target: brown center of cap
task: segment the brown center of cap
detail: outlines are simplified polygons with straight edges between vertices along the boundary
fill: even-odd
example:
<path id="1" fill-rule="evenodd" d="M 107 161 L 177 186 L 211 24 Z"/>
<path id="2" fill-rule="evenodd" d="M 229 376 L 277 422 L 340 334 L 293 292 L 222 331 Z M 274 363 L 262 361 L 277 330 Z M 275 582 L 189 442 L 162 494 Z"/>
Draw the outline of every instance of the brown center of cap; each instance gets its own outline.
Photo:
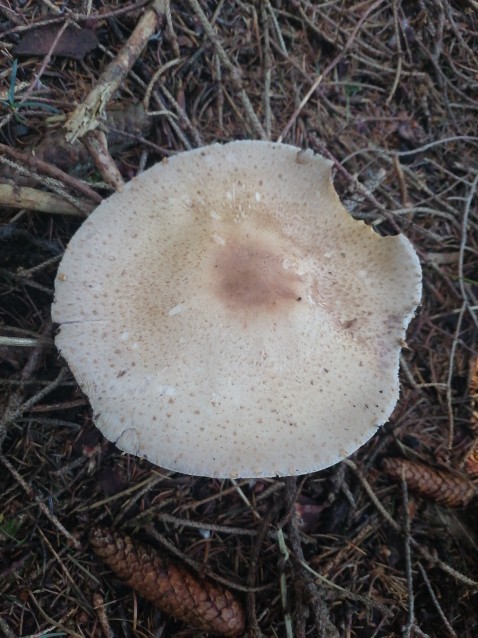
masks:
<path id="1" fill-rule="evenodd" d="M 213 264 L 215 269 L 216 289 L 217 296 L 227 308 L 235 313 L 250 310 L 269 312 L 277 310 L 287 304 L 296 303 L 302 299 L 302 278 L 291 268 L 287 268 L 287 260 L 285 255 L 263 246 L 257 241 L 234 241 L 218 247 Z"/>

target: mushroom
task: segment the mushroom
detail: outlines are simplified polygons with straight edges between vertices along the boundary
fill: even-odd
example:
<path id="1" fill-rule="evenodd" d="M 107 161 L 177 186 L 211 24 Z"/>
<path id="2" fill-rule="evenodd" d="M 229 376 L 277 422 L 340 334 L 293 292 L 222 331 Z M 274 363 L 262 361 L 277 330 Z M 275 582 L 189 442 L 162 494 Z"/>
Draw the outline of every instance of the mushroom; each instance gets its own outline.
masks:
<path id="1" fill-rule="evenodd" d="M 341 204 L 331 182 L 331 161 L 289 145 L 258 141 L 240 141 L 183 152 L 148 169 L 100 204 L 71 240 L 58 270 L 53 317 L 61 326 L 55 342 L 91 403 L 98 428 L 121 449 L 169 469 L 212 477 L 258 477 L 301 474 L 328 467 L 354 452 L 389 418 L 399 396 L 399 355 L 407 327 L 421 297 L 421 273 L 418 258 L 409 241 L 402 235 L 381 237 L 363 222 L 354 220 Z"/>

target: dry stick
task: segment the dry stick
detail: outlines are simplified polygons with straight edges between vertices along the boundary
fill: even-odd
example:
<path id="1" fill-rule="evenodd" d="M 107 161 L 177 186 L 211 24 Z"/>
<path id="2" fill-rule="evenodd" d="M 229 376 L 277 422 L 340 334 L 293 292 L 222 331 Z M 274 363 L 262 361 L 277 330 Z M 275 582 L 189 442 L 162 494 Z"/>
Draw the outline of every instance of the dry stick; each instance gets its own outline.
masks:
<path id="1" fill-rule="evenodd" d="M 4 14 L 7 20 L 19 26 L 23 26 L 26 22 L 26 18 L 22 14 L 18 15 L 16 11 L 12 8 L 8 7 L 4 4 L 0 5 L 0 13 Z M 1 629 L 1 623 L 0 626 Z"/>
<path id="2" fill-rule="evenodd" d="M 41 340 L 37 338 L 28 338 L 12 337 L 0 335 L 0 345 L 10 347 L 37 347 L 41 345 L 48 346 L 53 346 L 53 340 Z"/>
<path id="3" fill-rule="evenodd" d="M 68 581 L 71 588 L 74 590 L 78 600 L 82 601 L 85 605 L 88 602 L 84 594 L 80 585 L 74 578 L 64 563 L 60 554 L 54 548 L 41 528 L 39 528 L 38 532 L 43 542 L 47 547 L 56 562 Z M 63 545 L 63 550 L 65 549 Z"/>
<path id="4" fill-rule="evenodd" d="M 252 513 L 255 518 L 260 521 L 263 519 L 257 510 L 247 497 L 241 487 L 234 478 L 229 479 L 236 489 L 238 494 L 241 499 Z"/>
<path id="5" fill-rule="evenodd" d="M 147 479 L 144 483 L 139 485 L 136 494 L 133 493 L 131 497 L 124 503 L 121 510 L 114 519 L 114 527 L 119 527 L 119 522 L 128 512 L 145 494 L 150 493 L 154 487 L 164 481 L 165 477 L 161 474 L 158 476 L 154 475 Z M 138 518 L 142 515 L 139 513 Z"/>
<path id="6" fill-rule="evenodd" d="M 265 4 L 271 18 L 275 33 L 279 43 L 279 46 L 285 56 L 288 57 L 288 51 L 283 38 L 279 23 L 275 14 L 274 9 L 271 4 L 270 0 L 265 0 Z"/>
<path id="7" fill-rule="evenodd" d="M 93 14 L 80 13 L 76 12 L 69 12 L 67 7 L 62 7 L 65 11 L 68 18 L 72 21 L 102 21 L 106 19 L 130 12 L 137 11 L 149 2 L 149 0 L 135 0 L 134 2 L 116 9 L 108 11 L 99 11 Z M 65 13 L 62 12 L 61 16 L 59 17 L 36 21 L 34 20 L 27 24 L 20 25 L 2 33 L 2 37 L 16 33 L 20 33 L 34 29 L 37 29 L 41 26 L 56 24 L 65 20 Z M 15 21 L 9 13 L 10 20 L 15 23 Z M 0 6 L 0 10 L 4 10 L 4 6 Z"/>
<path id="8" fill-rule="evenodd" d="M 285 568 L 290 558 L 290 553 L 286 545 L 282 529 L 277 530 L 277 538 L 279 550 L 281 557 L 278 562 L 278 566 L 280 574 L 280 586 L 281 602 L 286 632 L 286 638 L 293 638 L 294 634 L 299 638 L 305 638 L 305 621 L 304 614 L 300 612 L 303 610 L 302 603 L 302 589 L 297 592 L 296 609 L 301 610 L 296 614 L 297 620 L 294 628 L 289 610 L 287 586 L 287 580 L 285 572 Z"/>
<path id="9" fill-rule="evenodd" d="M 330 45 L 337 49 L 338 37 L 341 31 L 342 15 L 339 20 L 334 20 L 330 18 L 324 13 L 315 8 L 313 10 L 313 18 L 309 18 L 302 6 L 303 2 L 299 2 L 298 5 L 298 14 L 310 29 L 313 32 Z M 324 25 L 328 23 L 335 29 L 337 30 L 334 39 L 325 32 Z M 281 48 L 288 56 L 288 53 L 284 43 L 281 40 Z"/>
<path id="10" fill-rule="evenodd" d="M 106 612 L 106 605 L 104 600 L 102 596 L 98 593 L 94 593 L 92 598 L 93 608 L 96 610 L 100 624 L 102 628 L 105 638 L 114 638 L 115 635 L 111 628 Z"/>
<path id="11" fill-rule="evenodd" d="M 453 13 L 450 4 L 447 2 L 445 5 L 446 16 L 456 39 L 460 42 L 461 46 L 466 50 L 468 59 L 468 65 L 473 60 L 474 67 L 476 67 L 478 63 L 478 58 L 476 55 L 476 51 L 468 45 L 464 38 L 461 30 L 458 26 L 454 20 Z M 459 13 L 459 17 L 461 18 L 461 14 Z"/>
<path id="12" fill-rule="evenodd" d="M 395 215 L 389 212 L 387 208 L 380 202 L 376 198 L 371 191 L 367 189 L 364 185 L 360 183 L 358 179 L 347 171 L 342 163 L 337 160 L 327 149 L 323 144 L 319 142 L 314 134 L 310 134 L 309 139 L 312 144 L 312 148 L 316 149 L 327 158 L 333 161 L 334 165 L 338 172 L 342 174 L 364 198 L 371 202 L 375 207 L 379 209 L 384 218 L 388 221 L 395 231 L 401 234 L 402 230 L 397 224 Z M 427 231 L 420 226 L 415 224 L 411 221 L 406 219 L 401 219 L 414 228 L 418 231 L 429 235 L 431 231 Z M 413 212 L 413 208 L 403 212 Z"/>
<path id="13" fill-rule="evenodd" d="M 130 486 L 122 491 L 90 504 L 76 507 L 76 512 L 88 511 L 102 507 L 110 503 L 121 499 L 138 490 L 142 490 L 143 495 L 148 490 L 150 486 L 155 486 L 158 481 L 155 477 L 158 475 L 154 470 L 149 477 Z M 137 515 L 134 519 L 131 520 L 131 524 L 134 525 L 138 521 L 142 519 L 147 512 L 143 512 Z M 160 507 L 165 504 L 163 503 L 170 504 L 173 500 L 161 501 Z M 155 506 L 150 506 L 149 511 L 155 511 Z M 114 520 L 119 520 L 120 516 L 119 517 Z M 162 480 L 165 477 L 161 477 Z"/>
<path id="14" fill-rule="evenodd" d="M 84 195 L 96 203 L 101 203 L 102 197 L 86 184 L 75 178 L 53 165 L 37 158 L 33 154 L 23 153 L 3 144 L 0 144 L 0 153 L 31 169 L 37 173 L 41 173 L 59 181 Z"/>
<path id="15" fill-rule="evenodd" d="M 333 591 L 340 592 L 340 594 L 350 600 L 360 602 L 367 606 L 372 607 L 380 611 L 383 615 L 388 616 L 393 615 L 393 612 L 382 604 L 375 601 L 369 597 L 351 591 L 337 584 L 328 578 L 319 573 L 312 568 L 303 560 L 302 565 L 306 571 L 310 573 L 316 580 L 322 583 Z"/>
<path id="16" fill-rule="evenodd" d="M 478 136 L 462 135 L 457 135 L 455 136 L 451 136 L 430 142 L 426 144 L 407 151 L 394 151 L 398 157 L 404 157 L 424 152 L 438 145 L 452 143 L 450 142 L 461 141 L 478 143 Z M 390 153 L 389 149 L 378 147 L 371 147 L 366 150 L 386 154 Z"/>
<path id="17" fill-rule="evenodd" d="M 171 5 L 170 0 L 166 0 L 165 14 L 168 34 L 176 59 L 167 62 L 155 72 L 148 85 L 143 102 L 145 111 L 149 109 L 149 101 L 151 92 L 154 85 L 161 75 L 169 68 L 181 62 L 181 54 L 176 33 L 174 30 L 173 21 L 171 13 Z M 161 89 L 173 106 L 180 118 L 191 132 L 197 146 L 202 146 L 203 142 L 200 134 L 198 130 L 193 124 L 184 110 L 167 89 L 164 85 L 161 85 Z"/>
<path id="18" fill-rule="evenodd" d="M 222 75 L 221 65 L 219 57 L 216 52 L 214 55 L 215 79 L 217 87 L 217 98 L 218 120 L 218 127 L 221 132 L 224 128 L 224 89 Z"/>
<path id="19" fill-rule="evenodd" d="M 20 386 L 17 391 L 11 395 L 6 406 L 3 414 L 0 420 L 0 450 L 6 433 L 6 429 L 17 417 L 21 415 L 23 411 L 21 406 L 22 386 Z M 40 364 L 40 358 L 43 352 L 42 342 L 38 345 L 31 353 L 20 375 L 20 384 L 28 380 Z M 52 323 L 48 322 L 44 327 L 40 336 L 50 336 L 52 327 Z M 50 381 L 46 387 L 32 399 L 40 395 L 41 398 L 50 391 L 52 384 Z M 52 383 L 56 384 L 56 380 Z"/>
<path id="20" fill-rule="evenodd" d="M 317 138 L 315 134 L 311 134 L 309 137 L 314 150 L 318 149 L 323 156 L 333 161 L 334 165 L 338 172 L 342 174 L 364 198 L 371 202 L 384 216 L 393 226 L 395 230 L 400 231 L 396 224 L 394 217 L 380 201 L 374 196 L 372 192 L 344 167 L 344 165 L 335 158 Z"/>
<path id="21" fill-rule="evenodd" d="M 33 636 L 48 636 L 51 629 L 59 629 L 67 635 L 71 636 L 73 638 L 84 638 L 84 633 L 79 634 L 72 630 L 67 625 L 63 624 L 68 621 L 73 614 L 78 610 L 72 609 L 64 615 L 61 621 L 57 621 L 46 613 L 37 600 L 33 592 L 31 589 L 28 593 L 35 606 L 40 614 L 51 627 L 44 629 L 40 634 L 36 634 Z"/>
<path id="22" fill-rule="evenodd" d="M 442 197 L 430 189 L 425 182 L 418 178 L 415 172 L 408 165 L 401 165 L 402 171 L 406 174 L 408 179 L 417 190 L 422 191 L 429 197 L 427 201 L 437 198 L 443 207 L 447 211 L 452 215 L 456 215 L 456 207 L 444 201 Z M 394 151 L 392 152 L 386 149 L 369 145 L 367 148 L 356 151 L 350 154 L 341 162 L 343 166 L 354 157 L 360 155 L 364 155 L 367 162 L 372 162 L 371 153 L 378 153 L 379 158 L 384 160 L 391 165 L 393 161 L 391 156 L 401 158 L 405 153 Z M 442 237 L 438 237 L 439 241 L 442 242 Z M 405 155 L 409 154 L 407 151 Z"/>
<path id="23" fill-rule="evenodd" d="M 402 56 L 403 54 L 401 44 L 401 36 L 399 26 L 397 0 L 393 0 L 393 17 L 394 29 L 398 59 L 395 77 L 392 87 L 388 96 L 385 102 L 386 105 L 389 106 L 393 98 L 399 83 L 402 67 Z"/>
<path id="24" fill-rule="evenodd" d="M 446 386 L 446 399 L 449 424 L 448 428 L 447 451 L 447 459 L 448 461 L 453 446 L 455 427 L 452 400 L 452 385 L 454 370 L 454 365 L 456 349 L 459 341 L 464 316 L 467 305 L 466 300 L 462 304 L 458 317 L 454 336 L 450 352 L 449 365 Z"/>
<path id="25" fill-rule="evenodd" d="M 459 314 L 454 337 L 450 353 L 450 359 L 447 380 L 447 384 L 446 397 L 449 422 L 448 439 L 447 444 L 449 454 L 453 446 L 454 432 L 454 418 L 452 402 L 452 383 L 454 371 L 454 366 L 455 354 L 464 318 L 465 310 L 468 310 L 472 320 L 478 328 L 478 321 L 470 303 L 468 297 L 464 282 L 464 275 L 463 271 L 464 261 L 464 255 L 466 247 L 468 223 L 471 206 L 475 193 L 478 182 L 478 173 L 471 186 L 470 191 L 465 203 L 465 208 L 462 221 L 462 232 L 460 244 L 458 271 L 458 275 L 460 290 L 462 295 L 463 301 Z"/>
<path id="26" fill-rule="evenodd" d="M 402 205 L 405 212 L 409 212 L 410 207 L 410 202 L 408 196 L 408 192 L 407 185 L 405 179 L 403 170 L 399 159 L 397 155 L 393 155 L 392 163 L 398 180 Z M 413 211 L 416 211 L 418 207 L 414 207 Z M 397 211 L 394 212 L 397 214 Z"/>
<path id="27" fill-rule="evenodd" d="M 163 156 L 168 157 L 176 154 L 176 152 L 156 144 L 139 135 L 132 134 L 113 127 L 109 125 L 105 126 L 108 132 L 118 133 L 125 137 L 134 140 L 142 145 L 152 149 L 157 153 Z"/>
<path id="28" fill-rule="evenodd" d="M 261 139 L 267 139 L 267 135 L 254 110 L 248 96 L 243 87 L 240 71 L 237 68 L 230 60 L 220 42 L 212 26 L 197 0 L 189 0 L 189 3 L 197 15 L 207 35 L 211 41 L 224 67 L 228 70 L 231 75 L 232 83 L 242 103 L 249 121 L 255 132 Z"/>
<path id="29" fill-rule="evenodd" d="M 407 585 L 408 599 L 408 612 L 407 625 L 402 630 L 404 638 L 411 638 L 413 630 L 415 626 L 414 599 L 412 564 L 410 544 L 410 536 L 411 532 L 410 525 L 410 519 L 408 509 L 408 492 L 407 485 L 404 474 L 404 468 L 402 465 L 402 474 L 401 479 L 403 504 L 404 528 L 405 560 Z"/>
<path id="30" fill-rule="evenodd" d="M 194 141 L 197 146 L 202 146 L 204 143 L 202 139 L 201 135 L 199 131 L 192 123 L 190 119 L 187 114 L 174 97 L 163 84 L 158 90 L 162 91 L 166 98 L 172 105 L 176 112 L 179 119 L 186 127 L 192 134 Z"/>
<path id="31" fill-rule="evenodd" d="M 166 7 L 165 8 L 165 15 L 167 27 L 167 35 L 170 40 L 173 51 L 176 58 L 181 58 L 181 54 L 180 49 L 177 37 L 174 28 L 172 19 L 171 6 L 171 0 L 165 0 Z"/>
<path id="32" fill-rule="evenodd" d="M 397 523 L 383 506 L 378 498 L 373 491 L 370 485 L 365 477 L 354 462 L 346 458 L 343 462 L 345 464 L 353 470 L 371 500 L 378 510 L 396 532 L 402 532 L 402 527 Z"/>
<path id="33" fill-rule="evenodd" d="M 62 10 L 58 7 L 53 4 L 50 0 L 39 0 L 44 4 L 57 15 L 61 14 L 62 12 Z"/>
<path id="34" fill-rule="evenodd" d="M 97 84 L 87 97 L 82 104 L 78 105 L 64 127 L 67 131 L 66 136 L 67 141 L 72 142 L 98 126 L 99 120 L 103 115 L 107 104 L 114 93 L 122 83 L 149 40 L 160 24 L 165 3 L 160 0 L 154 0 L 152 7 L 142 16 L 133 32 L 122 49 L 104 71 L 98 80 Z"/>
<path id="35" fill-rule="evenodd" d="M 462 222 L 462 232 L 460 246 L 458 268 L 459 283 L 462 296 L 472 320 L 478 329 L 478 320 L 473 311 L 470 309 L 471 305 L 469 301 L 467 291 L 465 287 L 463 270 L 465 249 L 466 249 L 468 224 L 470 213 L 471 205 L 476 193 L 476 189 L 478 184 L 478 172 L 471 185 L 470 191 L 465 203 L 465 207 Z"/>
<path id="36" fill-rule="evenodd" d="M 14 395 L 8 404 L 8 405 L 0 422 L 0 444 L 2 441 L 2 435 L 5 428 L 46 396 L 54 389 L 59 386 L 67 375 L 68 371 L 66 368 L 62 368 L 57 377 L 35 395 L 17 407 L 15 405 L 18 401 L 18 395 Z M 37 354 L 38 349 L 33 350 L 30 360 L 33 360 Z"/>
<path id="37" fill-rule="evenodd" d="M 148 525 L 144 527 L 144 531 L 167 549 L 171 553 L 176 556 L 192 568 L 198 573 L 203 573 L 211 579 L 232 589 L 244 592 L 248 592 L 250 591 L 249 587 L 230 580 L 219 575 L 208 568 L 203 564 L 190 558 L 182 552 L 170 541 L 156 530 L 153 525 Z M 252 590 L 259 592 L 263 591 L 267 587 L 257 587 Z"/>
<path id="38" fill-rule="evenodd" d="M 270 97 L 272 70 L 272 64 L 270 46 L 270 36 L 269 32 L 271 16 L 266 12 L 266 4 L 261 2 L 261 19 L 263 27 L 263 52 L 264 64 L 264 91 L 263 98 L 265 118 L 265 126 L 267 138 L 270 139 L 271 135 L 271 125 L 272 119 Z M 269 2 L 269 12 L 274 13 Z"/>
<path id="39" fill-rule="evenodd" d="M 172 113 L 169 111 L 156 90 L 152 90 L 153 99 L 166 116 L 167 116 L 169 124 L 179 139 L 187 150 L 192 148 L 191 144 L 180 127 L 176 123 Z M 130 74 L 131 78 L 141 87 L 146 90 L 147 89 L 147 85 L 137 74 L 132 71 Z M 141 60 L 137 60 L 137 66 L 140 68 L 146 68 L 146 65 L 142 64 Z"/>
<path id="40" fill-rule="evenodd" d="M 434 46 L 433 48 L 432 57 L 437 66 L 439 65 L 439 60 L 443 47 L 443 34 L 445 22 L 445 13 L 443 4 L 443 0 L 437 0 L 435 5 L 438 9 L 439 16 L 438 17 L 438 21 L 432 20 L 430 26 L 435 29 L 435 33 L 432 33 L 433 37 Z"/>
<path id="41" fill-rule="evenodd" d="M 24 186 L 17 187 L 12 184 L 0 184 L 0 205 L 9 208 L 20 209 L 26 209 L 38 212 L 76 216 L 80 216 L 84 214 L 85 210 L 80 210 L 75 206 L 66 201 L 59 195 Z"/>
<path id="42" fill-rule="evenodd" d="M 412 537 L 410 537 L 410 544 L 413 548 L 420 552 L 424 558 L 432 564 L 437 566 L 445 572 L 461 582 L 475 589 L 478 589 L 478 582 L 470 578 L 453 568 L 431 553 L 427 548 L 423 546 Z M 346 458 L 343 462 L 353 470 L 366 492 L 377 509 L 384 518 L 392 527 L 396 532 L 401 533 L 403 532 L 402 526 L 396 522 L 387 510 L 383 506 L 365 477 L 354 462 Z"/>
<path id="43" fill-rule="evenodd" d="M 181 62 L 181 58 L 179 56 L 174 59 L 169 61 L 157 69 L 150 80 L 147 86 L 143 99 L 143 106 L 146 113 L 149 109 L 149 107 L 152 89 L 153 89 L 154 85 L 165 72 L 171 68 L 175 66 Z"/>
<path id="44" fill-rule="evenodd" d="M 478 581 L 472 579 L 452 567 L 440 559 L 438 559 L 426 548 L 420 545 L 412 538 L 412 545 L 417 548 L 425 559 L 432 565 L 436 565 L 446 573 L 466 585 L 474 589 L 475 591 L 478 590 Z"/>
<path id="45" fill-rule="evenodd" d="M 433 637 L 428 634 L 427 634 L 420 629 L 416 624 L 414 627 L 414 633 L 413 638 L 431 638 Z"/>
<path id="46" fill-rule="evenodd" d="M 429 593 L 432 600 L 438 612 L 451 637 L 452 638 L 457 638 L 457 635 L 453 629 L 445 615 L 435 594 L 433 590 L 432 586 L 428 577 L 426 571 L 419 562 L 418 565 L 419 569 Z"/>
<path id="47" fill-rule="evenodd" d="M 43 271 L 50 266 L 61 260 L 62 256 L 60 255 L 56 255 L 30 268 L 26 269 L 22 267 L 17 269 L 17 273 L 23 277 L 30 277 L 34 275 Z M 10 330 L 14 330 L 13 326 Z"/>
<path id="48" fill-rule="evenodd" d="M 34 281 L 32 281 L 27 277 L 22 276 L 17 273 L 19 272 L 13 272 L 9 271 L 9 277 L 14 280 L 18 282 L 23 286 L 32 288 L 40 291 L 46 294 L 51 296 L 53 293 L 52 289 L 41 285 Z"/>
<path id="49" fill-rule="evenodd" d="M 30 499 L 36 502 L 42 512 L 65 538 L 78 550 L 81 549 L 81 544 L 63 525 L 56 516 L 45 504 L 42 498 L 35 493 L 33 489 L 23 478 L 4 455 L 1 451 L 0 454 L 0 461 L 12 475 L 17 482 L 23 489 Z"/>
<path id="50" fill-rule="evenodd" d="M 280 135 L 277 141 L 282 142 L 294 124 L 301 112 L 308 102 L 315 91 L 325 78 L 338 64 L 352 45 L 362 25 L 367 19 L 372 12 L 382 4 L 384 0 L 377 0 L 366 10 L 356 25 L 346 43 L 339 53 L 326 67 L 323 72 L 318 76 L 285 126 Z"/>
<path id="51" fill-rule="evenodd" d="M 243 530 L 240 532 L 252 532 L 256 537 L 254 541 L 253 547 L 249 563 L 247 578 L 247 585 L 250 590 L 247 595 L 247 609 L 248 623 L 250 630 L 250 635 L 259 637 L 261 634 L 257 619 L 256 608 L 256 598 L 254 589 L 258 572 L 257 567 L 259 557 L 266 535 L 271 533 L 270 527 L 272 521 L 276 516 L 281 506 L 280 501 L 268 509 L 261 523 L 258 531 L 254 530 Z"/>
<path id="52" fill-rule="evenodd" d="M 82 141 L 89 152 L 97 169 L 100 173 L 104 182 L 112 187 L 116 191 L 122 192 L 124 185 L 123 178 L 109 152 L 105 132 L 98 130 L 93 130 L 88 132 L 83 136 Z"/>
<path id="53" fill-rule="evenodd" d="M 50 177 L 45 177 L 38 175 L 35 171 L 28 169 L 12 160 L 0 155 L 0 163 L 5 165 L 23 175 L 25 175 L 37 181 L 46 187 L 54 191 L 58 195 L 75 206 L 80 211 L 85 212 L 89 211 L 88 205 L 74 197 L 69 193 L 63 189 L 63 185 L 57 180 Z"/>
<path id="54" fill-rule="evenodd" d="M 246 529 L 239 527 L 228 526 L 199 521 L 193 521 L 181 518 L 165 513 L 155 514 L 155 520 L 167 522 L 179 527 L 198 529 L 223 534 L 228 534 L 252 537 L 257 537 L 259 533 L 256 529 Z M 261 529 L 269 518 L 268 516 L 267 519 L 261 521 Z"/>
<path id="55" fill-rule="evenodd" d="M 223 8 L 223 6 L 226 0 L 220 0 L 218 1 L 216 6 L 210 22 L 212 26 L 215 25 L 216 22 Z"/>
<path id="56" fill-rule="evenodd" d="M 310 575 L 309 571 L 304 569 L 305 558 L 303 552 L 298 525 L 297 518 L 293 513 L 287 525 L 289 540 L 293 554 L 297 569 L 300 573 L 303 591 L 307 593 L 317 627 L 319 638 L 338 638 L 339 634 L 336 628 L 331 621 L 329 616 L 329 612 L 322 595 L 315 581 Z M 287 510 L 291 512 L 298 494 L 295 477 L 286 477 L 286 496 Z"/>

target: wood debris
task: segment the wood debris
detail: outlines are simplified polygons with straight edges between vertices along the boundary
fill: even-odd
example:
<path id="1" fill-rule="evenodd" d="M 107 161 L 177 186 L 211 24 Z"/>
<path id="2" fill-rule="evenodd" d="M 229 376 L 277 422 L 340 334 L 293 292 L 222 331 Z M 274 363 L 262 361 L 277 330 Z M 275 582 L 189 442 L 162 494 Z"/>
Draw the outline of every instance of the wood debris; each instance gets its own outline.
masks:
<path id="1" fill-rule="evenodd" d="M 82 104 L 78 105 L 65 125 L 67 142 L 72 142 L 97 127 L 100 119 L 102 118 L 107 105 L 115 92 L 120 86 L 145 47 L 149 39 L 153 36 L 161 21 L 161 17 L 164 10 L 164 3 L 159 0 L 155 0 L 151 8 L 142 16 L 133 32 L 123 48 L 107 67 L 99 79 L 95 87 L 86 98 Z"/>
<path id="2" fill-rule="evenodd" d="M 77 207 L 63 198 L 55 194 L 24 186 L 15 186 L 12 184 L 4 184 L 0 183 L 0 204 L 8 208 L 33 210 L 39 212 L 45 212 L 54 214 L 71 215 L 76 216 L 84 214 L 85 210 Z"/>
<path id="3" fill-rule="evenodd" d="M 470 366 L 469 385 L 469 395 L 471 411 L 470 426 L 475 435 L 478 433 L 478 356 L 475 356 L 471 361 Z M 475 438 L 470 450 L 467 455 L 464 464 L 465 470 L 472 480 L 478 480 L 478 438 Z"/>
<path id="4" fill-rule="evenodd" d="M 469 394 L 472 414 L 471 417 L 471 424 L 472 428 L 478 430 L 478 355 L 472 359 L 470 367 L 469 388 Z"/>
<path id="5" fill-rule="evenodd" d="M 94 162 L 104 181 L 116 191 L 122 191 L 124 184 L 121 174 L 116 165 L 109 152 L 106 137 L 103 131 L 95 130 L 86 133 L 82 140 L 89 152 Z"/>

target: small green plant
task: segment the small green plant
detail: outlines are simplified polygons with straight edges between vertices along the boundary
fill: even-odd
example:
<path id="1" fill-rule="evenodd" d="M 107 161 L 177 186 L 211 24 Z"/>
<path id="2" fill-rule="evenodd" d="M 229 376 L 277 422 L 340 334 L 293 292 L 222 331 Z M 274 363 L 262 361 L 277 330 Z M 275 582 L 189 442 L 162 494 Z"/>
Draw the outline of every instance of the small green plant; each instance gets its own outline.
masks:
<path id="1" fill-rule="evenodd" d="M 17 77 L 18 61 L 15 59 L 12 66 L 10 81 L 10 85 L 6 99 L 0 99 L 0 104 L 12 113 L 17 120 L 24 124 L 23 118 L 19 114 L 19 109 L 30 108 L 36 108 L 59 114 L 60 111 L 54 107 L 37 101 L 29 101 L 17 102 L 15 96 L 15 86 Z"/>
<path id="2" fill-rule="evenodd" d="M 7 538 L 15 541 L 19 543 L 23 542 L 17 537 L 21 527 L 21 521 L 18 519 L 6 519 L 3 514 L 0 513 L 0 540 Z"/>

